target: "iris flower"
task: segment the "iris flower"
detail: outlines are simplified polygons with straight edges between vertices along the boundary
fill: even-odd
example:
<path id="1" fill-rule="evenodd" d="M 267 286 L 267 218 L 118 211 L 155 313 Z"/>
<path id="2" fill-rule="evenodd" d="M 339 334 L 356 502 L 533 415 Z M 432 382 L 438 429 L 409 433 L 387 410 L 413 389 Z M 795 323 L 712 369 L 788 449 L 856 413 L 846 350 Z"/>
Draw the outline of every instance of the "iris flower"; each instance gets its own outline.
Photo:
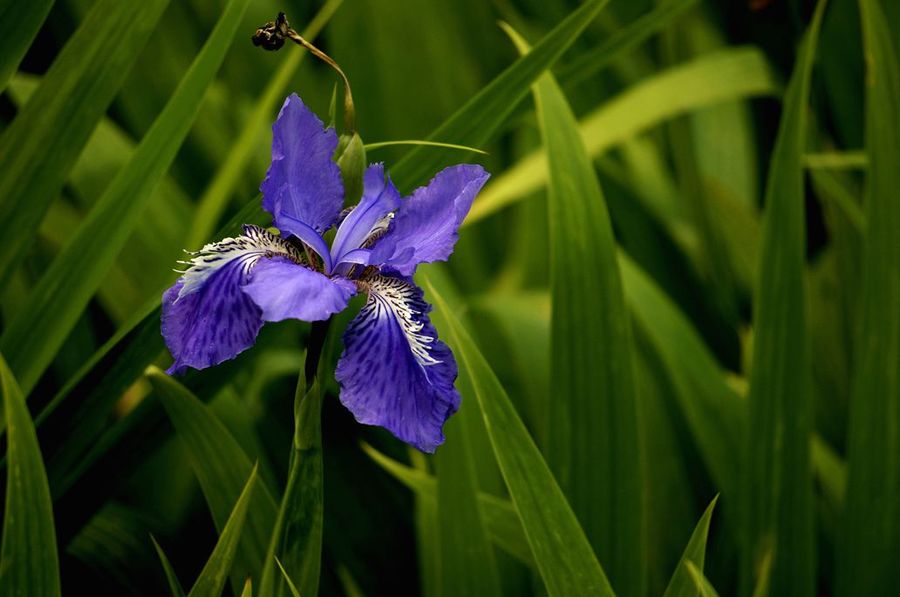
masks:
<path id="1" fill-rule="evenodd" d="M 439 340 L 427 313 L 432 310 L 412 278 L 418 264 L 448 259 L 453 249 L 458 229 L 489 174 L 481 166 L 464 164 L 443 169 L 425 186 L 403 199 L 380 164 L 369 165 L 364 174 L 362 198 L 353 209 L 343 210 L 344 192 L 340 169 L 333 159 L 339 137 L 294 95 L 288 96 L 273 127 L 272 161 L 261 187 L 264 209 L 269 212 L 280 235 L 253 225 L 244 225 L 242 235 L 209 244 L 192 254 L 179 280 L 163 294 L 162 334 L 174 359 L 170 374 L 217 365 L 252 346 L 263 323 L 294 319 L 319 322 L 344 309 L 356 292 L 368 295 L 365 304 L 343 334 L 344 349 L 334 374 L 341 387 L 340 399 L 360 423 L 382 426 L 404 441 L 428 453 L 443 442 L 442 424 L 458 409 L 460 397 L 454 386 L 458 368 L 450 349 Z M 322 236 L 334 225 L 337 229 L 330 247 Z"/>

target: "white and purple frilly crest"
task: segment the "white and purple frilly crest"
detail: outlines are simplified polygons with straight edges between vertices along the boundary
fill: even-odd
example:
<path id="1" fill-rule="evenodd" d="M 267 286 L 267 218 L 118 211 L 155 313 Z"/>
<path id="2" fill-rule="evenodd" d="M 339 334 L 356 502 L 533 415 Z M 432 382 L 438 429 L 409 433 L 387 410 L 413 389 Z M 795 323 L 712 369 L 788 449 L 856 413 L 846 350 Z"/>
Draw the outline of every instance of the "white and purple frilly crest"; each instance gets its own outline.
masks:
<path id="1" fill-rule="evenodd" d="M 272 161 L 261 187 L 264 209 L 271 213 L 279 235 L 257 226 L 245 225 L 242 235 L 207 245 L 192 255 L 181 278 L 163 294 L 162 334 L 175 361 L 168 372 L 207 368 L 232 358 L 253 344 L 263 323 L 292 319 L 323 321 L 346 307 L 353 294 L 366 293 L 367 301 L 343 334 L 344 349 L 334 374 L 341 387 L 340 400 L 361 423 L 381 426 L 422 451 L 433 452 L 443 441 L 442 425 L 458 409 L 460 398 L 454 386 L 458 368 L 450 349 L 439 340 L 427 313 L 432 309 L 412 280 L 417 264 L 448 259 L 454 247 L 458 229 L 489 174 L 480 165 L 457 165 L 442 170 L 425 186 L 403 199 L 380 164 L 370 165 L 365 172 L 362 199 L 342 220 L 344 189 L 339 168 L 332 159 L 339 139 L 295 94 L 287 98 L 273 127 Z M 337 230 L 330 248 L 322 236 L 337 223 Z"/>

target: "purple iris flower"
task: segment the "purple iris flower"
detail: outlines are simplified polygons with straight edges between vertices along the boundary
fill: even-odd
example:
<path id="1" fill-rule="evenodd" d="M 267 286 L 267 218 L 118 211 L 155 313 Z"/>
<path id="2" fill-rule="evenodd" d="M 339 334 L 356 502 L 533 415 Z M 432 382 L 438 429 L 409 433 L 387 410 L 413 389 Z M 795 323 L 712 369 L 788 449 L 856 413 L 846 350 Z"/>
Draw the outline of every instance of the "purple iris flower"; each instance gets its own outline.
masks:
<path id="1" fill-rule="evenodd" d="M 380 164 L 370 165 L 364 173 L 362 198 L 352 210 L 342 212 L 344 193 L 340 170 L 333 160 L 339 137 L 294 95 L 288 96 L 273 127 L 272 163 L 261 186 L 263 203 L 280 235 L 246 224 L 242 235 L 207 245 L 192 255 L 181 278 L 163 294 L 162 333 L 174 360 L 169 373 L 206 368 L 232 358 L 253 344 L 263 323 L 292 319 L 321 321 L 344 309 L 357 291 L 367 293 L 367 301 L 343 335 L 344 349 L 334 374 L 340 385 L 340 399 L 360 423 L 383 426 L 400 439 L 428 453 L 443 442 L 442 425 L 459 407 L 460 397 L 454 386 L 458 368 L 450 349 L 439 340 L 427 313 L 432 309 L 411 279 L 418 264 L 448 259 L 453 249 L 459 228 L 476 195 L 490 175 L 480 165 L 449 166 L 407 198 L 402 198 Z M 334 224 L 338 226 L 330 248 L 322 236 Z"/>

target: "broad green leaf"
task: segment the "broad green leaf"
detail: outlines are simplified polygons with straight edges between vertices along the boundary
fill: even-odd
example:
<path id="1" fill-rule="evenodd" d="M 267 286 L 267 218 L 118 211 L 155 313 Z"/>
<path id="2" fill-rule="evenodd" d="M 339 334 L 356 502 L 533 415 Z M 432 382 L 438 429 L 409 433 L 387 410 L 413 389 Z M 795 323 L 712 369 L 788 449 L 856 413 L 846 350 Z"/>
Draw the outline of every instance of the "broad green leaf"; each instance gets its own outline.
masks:
<path id="1" fill-rule="evenodd" d="M 483 521 L 492 541 L 507 552 L 528 565 L 533 565 L 534 561 L 515 508 L 508 500 L 484 493 L 478 492 L 478 503 Z M 382 454 L 367 444 L 363 444 L 363 450 L 383 469 L 418 495 L 428 500 L 435 500 L 437 493 L 437 480 L 425 472 L 407 466 L 393 460 Z"/>
<path id="2" fill-rule="evenodd" d="M 257 479 L 256 470 L 254 466 L 221 532 L 214 550 L 189 593 L 187 597 L 216 597 L 221 595 L 223 588 L 234 563 L 245 521 L 249 508 Z"/>
<path id="3" fill-rule="evenodd" d="M 807 134 L 806 113 L 812 67 L 824 2 L 819 2 L 805 42 L 798 57 L 784 103 L 780 126 L 770 165 L 767 185 L 758 281 L 754 298 L 754 327 L 753 356 L 748 403 L 749 409 L 744 486 L 746 537 L 743 552 L 744 583 L 749 582 L 765 550 L 772 546 L 774 557 L 771 582 L 772 594 L 812 595 L 814 591 L 812 482 L 809 461 L 809 446 L 812 422 L 810 349 L 807 326 L 805 278 L 806 238 L 804 204 L 804 174 L 802 160 Z"/>
<path id="4" fill-rule="evenodd" d="M 67 247 L 53 262 L 32 292 L 33 301 L 9 326 L 0 339 L 0 350 L 5 352 L 15 346 L 15 357 L 9 364 L 21 380 L 26 393 L 30 391 L 52 359 L 104 277 L 135 226 L 152 192 L 172 162 L 194 119 L 205 91 L 213 79 L 231 43 L 249 0 L 230 0 L 211 35 L 162 112 L 141 142 L 130 161 L 116 176 Z M 38 102 L 36 96 L 28 104 L 28 108 Z M 53 81 L 48 74 L 42 85 Z M 134 11 L 129 9 L 129 18 L 134 18 Z"/>
<path id="5" fill-rule="evenodd" d="M 494 136 L 517 105 L 526 95 L 529 87 L 545 69 L 552 67 L 563 53 L 567 50 L 607 4 L 609 0 L 587 0 L 537 43 L 529 54 L 520 58 L 482 89 L 454 114 L 428 136 L 427 140 L 477 147 L 483 146 Z M 394 180 L 399 181 L 406 190 L 427 181 L 443 164 L 445 160 L 456 157 L 453 149 L 438 150 L 425 147 L 416 147 L 391 169 Z"/>
<path id="6" fill-rule="evenodd" d="M 263 140 L 274 110 L 281 101 L 307 52 L 299 48 L 290 48 L 280 65 L 255 103 L 249 115 L 244 118 L 240 134 L 233 143 L 225 159 L 199 200 L 190 233 L 185 243 L 188 248 L 200 247 L 209 239 L 226 208 L 242 176 L 246 174 L 248 163 Z M 328 0 L 313 18 L 301 34 L 306 39 L 313 42 L 343 2 L 343 0 Z"/>
<path id="7" fill-rule="evenodd" d="M 664 597 L 692 597 L 696 595 L 697 589 L 691 573 L 688 569 L 688 564 L 692 564 L 699 572 L 703 572 L 709 527 L 711 519 L 718 497 L 717 495 L 708 506 L 694 530 L 692 534 L 676 569 L 665 592 Z"/>
<path id="8" fill-rule="evenodd" d="M 624 91 L 582 119 L 579 129 L 589 155 L 596 158 L 614 146 L 667 120 L 695 109 L 726 101 L 775 93 L 777 85 L 762 53 L 754 48 L 731 48 L 714 52 L 653 75 Z M 466 220 L 470 224 L 481 219 L 511 203 L 522 199 L 547 184 L 548 176 L 545 152 L 541 150 L 527 155 L 493 179 L 479 196 Z"/>
<path id="9" fill-rule="evenodd" d="M 165 574 L 166 578 L 172 597 L 184 597 L 184 592 L 172 566 L 168 558 L 155 538 L 151 534 L 151 540 L 158 555 Z"/>
<path id="10" fill-rule="evenodd" d="M 277 558 L 279 566 L 283 563 L 289 577 L 296 580 L 302 595 L 318 595 L 322 552 L 323 522 L 323 471 L 321 425 L 322 390 L 317 377 L 313 380 L 311 386 L 307 389 L 306 377 L 302 372 L 297 385 L 295 400 L 295 426 L 287 482 L 268 547 L 260 588 L 260 595 L 279 595 L 283 593 L 282 575 L 276 572 L 274 563 Z"/>
<path id="11" fill-rule="evenodd" d="M 6 0 L 0 7 L 0 94 L 6 89 L 7 84 L 17 69 L 19 64 L 31 45 L 54 3 L 54 0 L 40 0 L 33 2 L 16 2 L 12 0 Z"/>
<path id="12" fill-rule="evenodd" d="M 685 562 L 685 566 L 694 584 L 697 593 L 699 593 L 700 597 L 718 597 L 718 593 L 699 568 L 691 561 Z"/>
<path id="13" fill-rule="evenodd" d="M 7 471 L 6 492 L 2 545 L 0 554 L 0 593 L 13 597 L 50 597 L 60 595 L 59 565 L 53 511 L 49 487 L 35 430 L 22 393 L 4 358 L 0 355 L 0 384 L 6 416 L 7 440 L 6 467 Z"/>
<path id="14" fill-rule="evenodd" d="M 101 119 L 167 5 L 169 0 L 149 0 L 134 6 L 115 0 L 98 1 L 57 57 L 35 94 L 0 137 L 0 234 L 5 240 L 5 249 L 0 255 L 0 282 L 5 282 L 28 248 L 44 214 L 61 189 L 71 168 L 97 123 Z M 9 364 L 19 378 L 26 396 L 32 383 L 12 359 Z M 1 12 L 3 28 L 23 26 L 7 8 Z M 41 2 L 29 3 L 33 10 L 40 11 Z M 29 35 L 27 29 L 12 36 Z"/>
<path id="15" fill-rule="evenodd" d="M 642 595 L 645 589 L 643 496 L 644 485 L 638 426 L 630 320 L 625 307 L 611 224 L 599 183 L 578 130 L 576 118 L 552 74 L 543 74 L 533 86 L 538 122 L 549 164 L 548 222 L 550 243 L 551 332 L 551 375 L 557 400 L 549 411 L 548 462 L 617 590 L 624 595 Z M 506 29 L 522 52 L 529 51 L 526 44 L 513 30 Z"/>
<path id="16" fill-rule="evenodd" d="M 895 591 L 900 579 L 897 556 L 900 545 L 900 378 L 900 244 L 900 207 L 897 200 L 897 190 L 900 186 L 900 68 L 897 22 L 891 30 L 882 8 L 886 3 L 873 0 L 859 0 L 866 60 L 866 151 L 870 159 L 865 202 L 867 230 L 863 243 L 862 286 L 851 395 L 848 446 L 848 477 L 843 539 L 838 550 L 838 594 L 885 594 Z"/>
<path id="17" fill-rule="evenodd" d="M 210 409 L 181 384 L 155 367 L 151 367 L 146 374 L 174 426 L 177 434 L 187 449 L 195 472 L 217 529 L 223 532 L 235 500 L 242 490 L 244 480 L 254 466 L 240 445 Z M 245 577 L 259 572 L 265 560 L 267 548 L 276 517 L 276 503 L 264 484 L 253 493 L 251 512 L 239 545 L 232 572 L 235 587 L 240 587 Z"/>
<path id="18" fill-rule="evenodd" d="M 514 505 L 519 514 L 525 534 L 548 592 L 551 596 L 582 594 L 613 595 L 612 589 L 578 521 L 538 449 L 495 376 L 470 337 L 426 278 L 426 286 L 438 312 L 442 314 L 447 324 L 446 337 L 462 367 L 468 374 L 497 460 Z"/>

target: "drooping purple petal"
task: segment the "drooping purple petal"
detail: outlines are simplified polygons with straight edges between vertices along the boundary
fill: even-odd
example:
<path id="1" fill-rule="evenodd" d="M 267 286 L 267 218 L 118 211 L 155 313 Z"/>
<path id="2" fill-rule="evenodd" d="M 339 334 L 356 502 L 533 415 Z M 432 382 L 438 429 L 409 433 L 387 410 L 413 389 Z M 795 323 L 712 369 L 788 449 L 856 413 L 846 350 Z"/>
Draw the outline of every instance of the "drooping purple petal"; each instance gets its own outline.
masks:
<path id="1" fill-rule="evenodd" d="M 315 321 L 324 320 L 345 308 L 349 300 L 357 291 L 354 283 L 343 278 L 332 279 L 320 273 L 281 257 L 262 260 L 253 268 L 243 290 L 261 310 L 263 320 L 273 322 L 291 318 L 307 321 Z"/>
<path id="2" fill-rule="evenodd" d="M 241 289 L 242 267 L 239 263 L 233 262 L 213 273 L 198 291 L 178 297 L 185 282 L 181 279 L 164 293 L 162 309 L 162 334 L 175 362 L 168 370 L 169 374 L 182 372 L 188 367 L 202 369 L 218 364 L 233 357 L 253 345 L 263 322 L 260 316 L 260 310 Z"/>
<path id="3" fill-rule="evenodd" d="M 444 422 L 458 409 L 460 397 L 454 386 L 457 373 L 457 365 L 448 347 L 437 339 L 437 334 L 427 315 L 431 308 L 423 299 L 423 292 L 409 279 L 378 275 L 364 279 L 363 284 L 368 284 L 368 300 L 356 318 L 350 323 L 343 337 L 345 348 L 334 375 L 341 385 L 340 399 L 360 423 L 382 426 L 404 441 L 425 452 L 433 452 L 444 440 L 442 429 Z"/>
<path id="4" fill-rule="evenodd" d="M 202 369 L 232 358 L 253 344 L 263 322 L 260 309 L 241 288 L 256 264 L 266 256 L 278 255 L 286 259 L 300 260 L 296 250 L 281 238 L 255 226 L 245 226 L 243 235 L 203 246 L 186 264 L 190 266 L 181 278 L 164 293 L 162 309 L 162 334 L 174 360 L 170 373 L 180 372 L 189 367 Z"/>
<path id="5" fill-rule="evenodd" d="M 364 175 L 364 190 L 359 203 L 345 218 L 338 229 L 332 247 L 332 262 L 337 266 L 352 251 L 359 248 L 384 218 L 400 206 L 400 194 L 389 179 L 385 176 L 383 163 L 369 165 Z"/>
<path id="6" fill-rule="evenodd" d="M 291 94 L 285 101 L 273 128 L 272 161 L 260 189 L 263 195 L 263 207 L 273 215 L 275 226 L 283 232 L 292 233 L 291 222 L 282 217 L 289 216 L 322 233 L 330 227 L 342 209 L 343 197 L 343 185 L 339 168 L 332 158 L 338 142 L 334 129 L 325 129 L 321 120 L 307 108 L 296 94 Z"/>
<path id="7" fill-rule="evenodd" d="M 416 190 L 411 197 L 402 201 L 387 232 L 375 245 L 369 263 L 391 268 L 405 276 L 412 275 L 419 263 L 446 260 L 452 252 L 457 239 L 457 230 L 468 212 L 475 197 L 490 176 L 481 166 L 464 164 L 446 168 L 435 176 L 429 184 Z"/>

